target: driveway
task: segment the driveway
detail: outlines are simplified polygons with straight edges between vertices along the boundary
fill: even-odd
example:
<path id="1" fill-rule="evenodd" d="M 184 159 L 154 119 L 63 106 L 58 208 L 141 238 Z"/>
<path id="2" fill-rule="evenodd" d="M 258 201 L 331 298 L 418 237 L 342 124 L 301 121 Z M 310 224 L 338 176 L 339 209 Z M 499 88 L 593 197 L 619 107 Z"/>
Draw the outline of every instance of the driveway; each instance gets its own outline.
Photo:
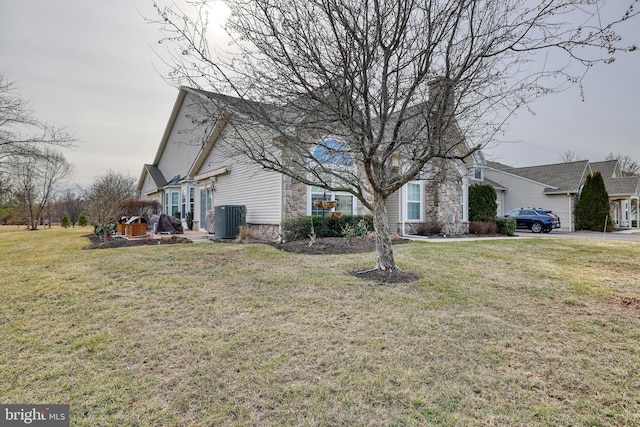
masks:
<path id="1" fill-rule="evenodd" d="M 605 240 L 635 242 L 640 242 L 640 230 L 626 230 L 607 233 L 587 231 L 568 232 L 566 231 L 554 231 L 547 233 L 536 234 L 526 230 L 516 231 L 516 236 L 526 238 L 573 238 L 582 239 Z"/>
<path id="2" fill-rule="evenodd" d="M 586 231 L 571 232 L 555 230 L 549 233 L 533 233 L 526 230 L 516 231 L 514 236 L 518 238 L 534 238 L 557 239 L 563 238 L 576 239 L 609 240 L 613 241 L 640 242 L 640 230 L 628 230 L 606 233 Z M 413 235 L 405 235 L 404 238 L 417 241 L 426 241 L 434 243 L 457 242 L 495 239 L 512 239 L 513 237 L 502 236 L 490 237 L 466 237 L 436 238 Z"/>

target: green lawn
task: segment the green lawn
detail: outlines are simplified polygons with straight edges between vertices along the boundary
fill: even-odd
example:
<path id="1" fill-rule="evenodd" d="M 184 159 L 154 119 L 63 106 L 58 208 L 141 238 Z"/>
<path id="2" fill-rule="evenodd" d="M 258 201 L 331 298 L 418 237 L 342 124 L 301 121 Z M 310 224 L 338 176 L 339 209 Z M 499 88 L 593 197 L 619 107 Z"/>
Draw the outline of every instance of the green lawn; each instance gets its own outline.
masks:
<path id="1" fill-rule="evenodd" d="M 0 227 L 0 403 L 70 403 L 73 426 L 292 425 L 367 425 L 640 426 L 640 244 L 556 239 L 507 239 L 496 241 L 403 244 L 394 248 L 401 268 L 423 275 L 424 279 L 408 284 L 381 285 L 360 280 L 345 273 L 374 265 L 374 253 L 343 256 L 305 256 L 280 252 L 270 246 L 201 243 L 86 251 L 88 229 L 27 231 Z"/>

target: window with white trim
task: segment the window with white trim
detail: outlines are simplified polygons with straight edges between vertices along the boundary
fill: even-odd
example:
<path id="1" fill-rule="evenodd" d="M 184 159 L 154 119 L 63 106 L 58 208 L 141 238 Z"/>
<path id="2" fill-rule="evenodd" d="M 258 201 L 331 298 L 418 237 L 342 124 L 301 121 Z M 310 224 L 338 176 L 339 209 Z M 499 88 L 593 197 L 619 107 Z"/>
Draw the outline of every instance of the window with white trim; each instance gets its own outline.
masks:
<path id="1" fill-rule="evenodd" d="M 422 218 L 422 183 L 418 181 L 413 181 L 406 184 L 405 189 L 405 202 L 406 207 L 405 212 L 406 220 L 411 221 L 420 221 Z"/>
<path id="2" fill-rule="evenodd" d="M 356 214 L 356 200 L 354 196 L 348 193 L 336 192 L 331 192 L 316 186 L 311 186 L 309 193 L 309 215 L 321 215 L 327 212 L 339 212 L 346 215 Z M 336 207 L 329 210 L 325 210 L 321 207 L 315 206 L 315 201 L 336 201 L 337 203 Z"/>
<path id="3" fill-rule="evenodd" d="M 322 140 L 313 151 L 313 158 L 326 169 L 349 172 L 353 172 L 354 166 L 353 158 L 346 147 L 337 139 L 328 137 Z M 315 205 L 314 202 L 324 200 L 337 202 L 336 207 L 329 210 L 332 212 L 338 212 L 351 215 L 357 213 L 357 202 L 355 196 L 346 192 L 334 192 L 315 186 L 309 186 L 308 211 L 310 215 L 320 215 L 327 210 Z M 336 183 L 337 177 L 328 177 L 327 179 Z"/>
<path id="4" fill-rule="evenodd" d="M 180 212 L 180 192 L 177 190 L 173 190 L 165 192 L 165 214 L 173 217 L 175 212 Z"/>
<path id="5" fill-rule="evenodd" d="M 474 172 L 473 179 L 475 180 L 482 181 L 484 180 L 483 173 L 483 164 L 481 156 L 477 153 L 473 153 L 474 168 Z"/>

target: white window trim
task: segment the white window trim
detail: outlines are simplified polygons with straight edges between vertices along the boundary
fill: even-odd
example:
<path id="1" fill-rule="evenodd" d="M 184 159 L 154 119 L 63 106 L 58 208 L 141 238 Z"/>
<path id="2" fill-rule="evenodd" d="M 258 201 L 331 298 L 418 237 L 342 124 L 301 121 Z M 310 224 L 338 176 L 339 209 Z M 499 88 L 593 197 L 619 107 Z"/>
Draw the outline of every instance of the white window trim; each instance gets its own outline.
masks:
<path id="1" fill-rule="evenodd" d="M 356 215 L 358 211 L 358 207 L 357 203 L 358 201 L 356 197 L 350 193 L 346 192 L 335 192 L 326 190 L 327 201 L 328 200 L 334 201 L 336 195 L 346 195 L 352 197 L 352 211 L 351 215 Z M 307 215 L 312 215 L 313 208 L 312 201 L 312 195 L 315 194 L 321 194 L 312 192 L 312 187 L 318 187 L 316 186 L 307 185 Z M 330 209 L 325 212 L 335 212 L 335 208 Z"/>
<path id="2" fill-rule="evenodd" d="M 179 213 L 181 209 L 181 191 L 178 187 L 174 187 L 166 190 L 165 202 L 164 210 L 165 214 L 169 216 L 173 216 L 173 212 L 172 207 L 176 206 Z M 172 205 L 173 200 L 173 193 L 178 193 L 178 205 Z"/>
<path id="3" fill-rule="evenodd" d="M 470 178 L 475 181 L 484 181 L 484 165 L 481 157 L 477 152 L 472 155 L 473 163 L 473 167 L 472 169 Z M 475 174 L 477 169 L 478 170 L 480 171 L 480 176 L 478 179 Z"/>
<path id="4" fill-rule="evenodd" d="M 424 188 L 423 181 L 414 180 L 409 182 L 403 186 L 403 221 L 411 223 L 422 222 L 424 221 L 424 211 L 425 203 L 424 192 Z M 409 209 L 408 190 L 410 184 L 415 184 L 419 185 L 420 189 L 420 207 L 419 211 L 420 215 L 419 219 L 409 219 L 408 216 Z M 415 203 L 413 200 L 411 203 Z"/>

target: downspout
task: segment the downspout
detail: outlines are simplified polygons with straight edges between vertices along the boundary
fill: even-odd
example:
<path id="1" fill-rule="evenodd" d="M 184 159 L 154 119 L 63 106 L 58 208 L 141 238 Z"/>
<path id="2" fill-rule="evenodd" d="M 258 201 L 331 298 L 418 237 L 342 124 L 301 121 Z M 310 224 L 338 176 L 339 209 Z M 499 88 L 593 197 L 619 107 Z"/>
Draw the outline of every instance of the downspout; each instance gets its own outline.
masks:
<path id="1" fill-rule="evenodd" d="M 403 202 L 404 190 L 404 186 L 399 189 L 399 207 L 398 211 L 399 211 L 401 229 L 399 234 L 403 237 L 405 236 L 405 222 L 403 210 Z"/>
<path id="2" fill-rule="evenodd" d="M 573 211 L 574 213 L 573 206 L 573 202 L 574 198 L 573 198 L 571 193 L 567 193 L 568 198 L 569 202 L 569 211 L 568 209 L 569 215 L 569 232 L 573 232 L 573 226 L 574 220 Z"/>

